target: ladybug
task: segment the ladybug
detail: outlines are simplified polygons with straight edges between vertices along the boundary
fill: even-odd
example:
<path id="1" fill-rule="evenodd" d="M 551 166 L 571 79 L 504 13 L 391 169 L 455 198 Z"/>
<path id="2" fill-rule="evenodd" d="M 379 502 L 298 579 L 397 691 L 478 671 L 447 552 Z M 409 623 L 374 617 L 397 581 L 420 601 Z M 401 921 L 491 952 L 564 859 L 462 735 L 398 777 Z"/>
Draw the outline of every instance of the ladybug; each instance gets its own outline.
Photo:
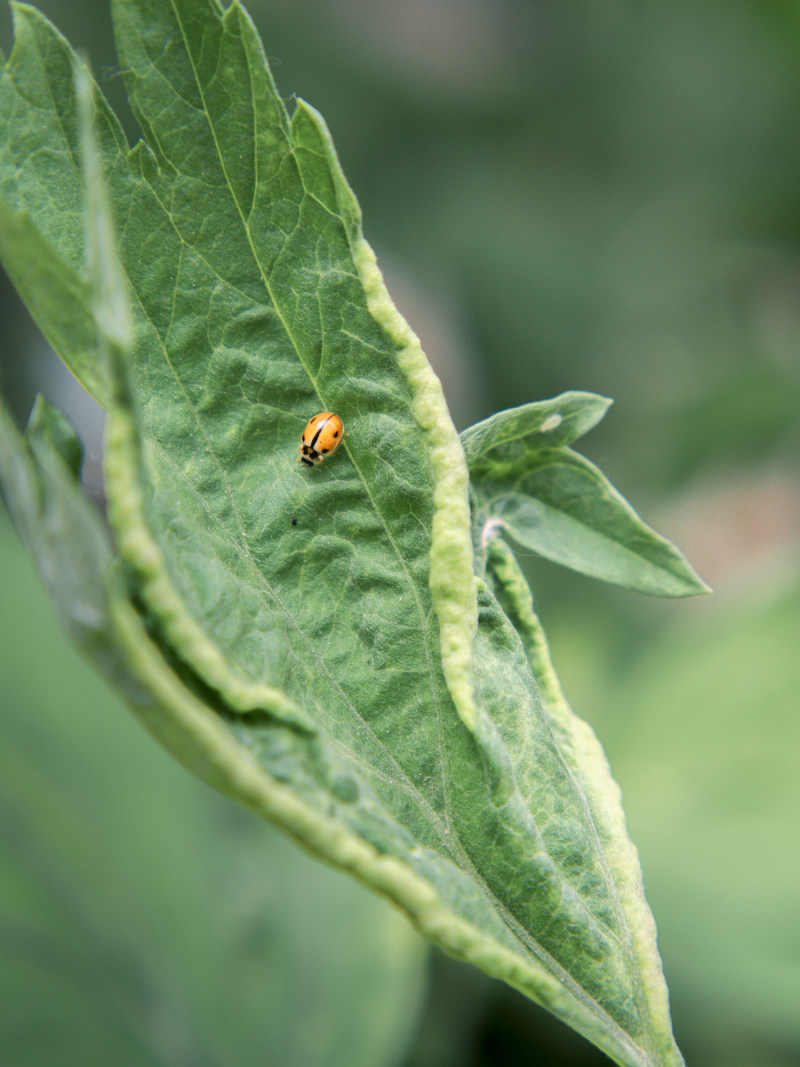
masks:
<path id="1" fill-rule="evenodd" d="M 305 428 L 302 435 L 299 461 L 311 468 L 323 462 L 325 456 L 333 453 L 340 445 L 344 435 L 343 421 L 339 415 L 331 412 L 323 411 L 311 418 Z"/>

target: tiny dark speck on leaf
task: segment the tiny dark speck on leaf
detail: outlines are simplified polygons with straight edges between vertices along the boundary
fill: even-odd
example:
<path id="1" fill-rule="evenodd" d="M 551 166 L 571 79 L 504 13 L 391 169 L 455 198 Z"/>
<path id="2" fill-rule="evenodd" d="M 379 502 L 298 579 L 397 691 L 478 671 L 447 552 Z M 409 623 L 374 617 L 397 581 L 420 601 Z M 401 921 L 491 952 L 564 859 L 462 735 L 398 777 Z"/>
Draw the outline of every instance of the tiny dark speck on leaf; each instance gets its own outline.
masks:
<path id="1" fill-rule="evenodd" d="M 293 526 L 297 526 L 298 522 L 299 521 L 295 518 L 294 517 L 291 521 L 291 523 Z"/>

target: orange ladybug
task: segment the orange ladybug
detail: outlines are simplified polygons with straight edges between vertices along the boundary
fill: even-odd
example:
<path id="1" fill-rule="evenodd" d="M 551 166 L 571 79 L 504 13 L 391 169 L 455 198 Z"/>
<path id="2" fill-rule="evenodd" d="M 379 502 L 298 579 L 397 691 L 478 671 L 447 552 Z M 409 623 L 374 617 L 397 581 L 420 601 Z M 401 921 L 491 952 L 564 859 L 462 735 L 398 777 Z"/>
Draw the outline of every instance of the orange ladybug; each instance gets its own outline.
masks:
<path id="1" fill-rule="evenodd" d="M 340 445 L 344 435 L 343 421 L 340 416 L 334 413 L 325 411 L 317 414 L 310 419 L 304 430 L 302 435 L 299 461 L 310 467 L 322 464 L 325 456 L 333 454 Z"/>

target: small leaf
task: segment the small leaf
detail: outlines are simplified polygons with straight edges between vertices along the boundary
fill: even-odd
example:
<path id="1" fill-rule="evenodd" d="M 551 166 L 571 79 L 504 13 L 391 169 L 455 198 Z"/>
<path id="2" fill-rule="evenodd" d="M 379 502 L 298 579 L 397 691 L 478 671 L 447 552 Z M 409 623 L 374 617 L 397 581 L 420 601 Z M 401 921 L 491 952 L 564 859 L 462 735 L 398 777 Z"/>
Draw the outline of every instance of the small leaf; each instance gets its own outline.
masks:
<path id="1" fill-rule="evenodd" d="M 84 176 L 81 162 L 78 107 L 74 91 L 74 73 L 77 62 L 65 40 L 37 10 L 26 4 L 12 4 L 15 45 L 0 73 L 0 125 L 4 131 L 0 147 L 0 256 L 35 319 L 70 369 L 93 396 L 102 403 L 105 396 L 105 385 L 99 365 L 90 290 L 86 277 Z M 127 169 L 127 142 L 116 118 L 98 92 L 97 128 L 101 153 L 108 166 L 116 166 L 120 178 Z"/>
<path id="2" fill-rule="evenodd" d="M 602 419 L 612 402 L 609 398 L 583 392 L 568 392 L 550 400 L 532 403 L 500 412 L 462 432 L 461 437 L 472 476 L 483 467 L 490 468 L 524 458 L 537 450 L 570 444 L 589 431 Z"/>
<path id="3" fill-rule="evenodd" d="M 79 274 L 62 259 L 44 237 L 28 215 L 12 211 L 7 202 L 0 196 L 0 255 L 17 290 L 54 348 L 59 352 L 90 393 L 98 399 L 102 396 L 102 386 L 96 373 L 94 326 L 89 306 L 90 289 Z"/>
<path id="4" fill-rule="evenodd" d="M 477 505 L 474 519 L 483 545 L 503 530 L 518 544 L 577 572 L 646 594 L 671 597 L 691 596 L 710 591 L 678 549 L 647 525 L 594 464 L 568 448 L 543 446 L 540 431 L 516 438 L 502 437 L 502 419 L 495 431 L 473 438 L 471 474 Z M 489 446 L 477 448 L 482 440 L 490 442 Z"/>
<path id="5" fill-rule="evenodd" d="M 105 579 L 112 565 L 111 547 L 101 517 L 83 495 L 75 480 L 79 463 L 80 445 L 65 416 L 40 397 L 37 401 L 24 442 L 19 436 L 10 416 L 0 403 L 0 485 L 16 525 L 34 560 L 41 577 L 53 600 L 63 624 L 80 646 L 100 659 L 107 660 L 112 652 L 106 630 L 107 624 Z"/>
<path id="6" fill-rule="evenodd" d="M 80 479 L 80 473 L 83 461 L 83 448 L 73 426 L 62 412 L 39 395 L 32 410 L 25 436 L 32 447 L 48 446 L 60 457 L 76 480 Z"/>

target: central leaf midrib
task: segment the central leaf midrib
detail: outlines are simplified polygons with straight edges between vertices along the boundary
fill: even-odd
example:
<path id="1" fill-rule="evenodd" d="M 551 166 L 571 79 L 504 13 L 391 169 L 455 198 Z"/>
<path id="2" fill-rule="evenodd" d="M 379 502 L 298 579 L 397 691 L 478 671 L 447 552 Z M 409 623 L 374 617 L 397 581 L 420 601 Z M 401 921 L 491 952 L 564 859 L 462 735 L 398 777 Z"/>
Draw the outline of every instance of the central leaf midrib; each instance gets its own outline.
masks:
<path id="1" fill-rule="evenodd" d="M 250 228 L 227 171 L 213 121 L 207 105 L 203 88 L 186 35 L 182 20 L 174 1 L 169 1 L 182 37 L 185 53 L 192 72 L 208 126 L 231 199 L 239 216 L 253 258 L 271 302 L 300 363 L 304 368 L 323 406 L 324 402 L 316 380 L 303 358 L 300 347 L 286 321 L 272 290 L 267 273 L 261 263 L 253 242 Z M 375 513 L 380 520 L 393 551 L 405 575 L 416 605 L 419 621 L 419 631 L 423 636 L 431 699 L 438 721 L 443 711 L 438 687 L 434 683 L 433 661 L 429 644 L 429 633 L 426 623 L 426 614 L 423 610 L 416 584 L 412 579 L 406 562 L 393 537 L 386 519 L 378 507 L 360 467 L 344 441 L 344 447 L 368 497 Z M 443 796 L 447 797 L 448 791 L 444 773 L 444 759 L 440 761 Z M 446 825 L 457 834 L 457 830 L 450 826 L 449 805 L 445 803 Z M 304 192 L 308 195 L 302 176 L 298 170 Z M 286 130 L 287 143 L 290 135 Z M 250 55 L 246 53 L 248 65 Z"/>

